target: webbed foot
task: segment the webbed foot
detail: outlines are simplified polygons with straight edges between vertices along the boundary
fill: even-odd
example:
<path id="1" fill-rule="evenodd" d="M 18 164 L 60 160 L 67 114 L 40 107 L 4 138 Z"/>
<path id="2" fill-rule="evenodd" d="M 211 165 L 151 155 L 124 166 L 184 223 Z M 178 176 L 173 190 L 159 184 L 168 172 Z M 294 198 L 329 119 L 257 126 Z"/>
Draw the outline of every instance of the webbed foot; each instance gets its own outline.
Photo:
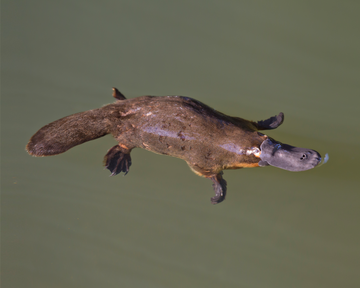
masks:
<path id="1" fill-rule="evenodd" d="M 215 191 L 215 196 L 211 198 L 211 203 L 213 204 L 217 204 L 225 200 L 226 193 L 227 187 L 226 188 L 227 183 L 222 177 L 223 172 L 220 173 L 211 177 L 209 177 L 213 182 L 213 187 Z"/>
<path id="2" fill-rule="evenodd" d="M 105 166 L 109 171 L 110 169 L 111 175 L 109 176 L 113 176 L 118 174 L 123 171 L 125 176 L 129 171 L 129 167 L 131 166 L 131 161 L 130 152 L 129 150 L 125 151 L 126 150 L 118 145 L 117 145 L 113 147 L 112 147 L 107 153 L 104 158 L 104 162 Z"/>
<path id="3" fill-rule="evenodd" d="M 113 87 L 112 90 L 113 88 L 113 94 L 112 96 L 117 99 L 120 100 L 125 100 L 126 98 L 117 88 Z"/>
<path id="4" fill-rule="evenodd" d="M 279 115 L 271 117 L 268 119 L 259 121 L 255 123 L 256 128 L 259 130 L 269 130 L 274 129 L 281 125 L 283 123 L 284 119 L 284 115 L 281 111 L 279 114 Z"/>

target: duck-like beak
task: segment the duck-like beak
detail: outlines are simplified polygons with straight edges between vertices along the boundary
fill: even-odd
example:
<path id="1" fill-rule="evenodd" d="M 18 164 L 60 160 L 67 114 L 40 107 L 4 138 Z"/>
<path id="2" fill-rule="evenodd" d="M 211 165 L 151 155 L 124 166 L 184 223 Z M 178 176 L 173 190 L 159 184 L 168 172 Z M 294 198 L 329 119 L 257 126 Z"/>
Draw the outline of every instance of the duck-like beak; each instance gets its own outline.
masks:
<path id="1" fill-rule="evenodd" d="M 317 151 L 309 149 L 304 148 L 300 148 L 292 146 L 278 142 L 270 138 L 265 139 L 260 147 L 261 152 L 259 166 L 265 166 L 269 165 L 290 171 L 303 171 L 311 169 L 317 166 L 321 161 L 321 155 Z"/>

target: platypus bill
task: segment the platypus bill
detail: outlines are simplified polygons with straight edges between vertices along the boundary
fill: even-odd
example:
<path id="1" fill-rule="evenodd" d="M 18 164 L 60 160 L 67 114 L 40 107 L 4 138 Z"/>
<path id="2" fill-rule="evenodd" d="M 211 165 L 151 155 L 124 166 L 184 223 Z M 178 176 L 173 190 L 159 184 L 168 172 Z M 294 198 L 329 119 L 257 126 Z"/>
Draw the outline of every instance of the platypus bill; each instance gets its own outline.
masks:
<path id="1" fill-rule="evenodd" d="M 128 99 L 114 87 L 113 94 L 117 101 L 100 108 L 79 113 L 62 118 L 43 127 L 32 136 L 26 148 L 29 154 L 35 156 L 48 156 L 62 153 L 77 145 L 106 135 L 112 134 L 119 144 L 111 148 L 105 156 L 104 163 L 113 176 L 122 172 L 127 174 L 132 163 L 130 155 L 133 148 L 142 148 L 153 152 L 183 159 L 196 174 L 211 179 L 216 195 L 210 201 L 215 204 L 222 202 L 226 195 L 226 181 L 222 178 L 223 170 L 265 166 L 269 165 L 291 171 L 302 171 L 314 168 L 321 162 L 321 156 L 317 151 L 283 144 L 257 131 L 274 129 L 283 123 L 285 117 L 283 113 L 263 121 L 250 121 L 237 117 L 231 117 L 215 110 L 195 99 L 179 96 L 145 96 Z"/>

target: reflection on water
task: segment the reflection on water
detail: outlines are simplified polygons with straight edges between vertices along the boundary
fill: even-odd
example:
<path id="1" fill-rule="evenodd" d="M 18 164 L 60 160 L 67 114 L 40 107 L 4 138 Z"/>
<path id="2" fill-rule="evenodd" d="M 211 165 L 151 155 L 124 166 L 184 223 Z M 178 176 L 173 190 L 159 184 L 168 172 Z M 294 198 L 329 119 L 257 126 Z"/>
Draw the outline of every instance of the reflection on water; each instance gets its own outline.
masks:
<path id="1" fill-rule="evenodd" d="M 327 152 L 323 158 L 322 156 L 322 159 L 320 163 L 319 163 L 317 167 L 323 166 L 322 165 L 327 163 L 329 159 L 329 156 Z"/>
<path id="2" fill-rule="evenodd" d="M 5 120 L 2 124 L 2 283 L 4 287 L 184 287 L 242 287 L 359 287 L 358 267 L 360 234 L 358 228 L 359 212 L 358 173 L 359 151 L 358 114 L 358 83 L 357 62 L 359 46 L 357 2 L 327 6 L 303 3 L 237 2 L 173 2 L 158 0 L 154 1 L 120 1 L 116 3 L 98 2 L 48 2 L 36 3 L 27 1 L 8 2 L 3 5 L 2 115 Z M 211 183 L 194 175 L 183 161 L 137 149 L 132 154 L 133 164 L 127 177 L 107 177 L 109 173 L 100 165 L 107 150 L 116 143 L 109 136 L 84 144 L 56 157 L 32 158 L 23 150 L 31 135 L 41 126 L 69 114 L 94 108 L 112 101 L 111 90 L 116 85 L 129 98 L 142 95 L 183 95 L 195 98 L 226 114 L 257 120 L 281 111 L 287 115 L 284 124 L 268 134 L 276 139 L 331 154 L 331 161 L 321 168 L 299 173 L 293 173 L 272 167 L 225 171 L 229 191 L 225 202 L 212 206 L 209 199 L 213 194 Z"/>

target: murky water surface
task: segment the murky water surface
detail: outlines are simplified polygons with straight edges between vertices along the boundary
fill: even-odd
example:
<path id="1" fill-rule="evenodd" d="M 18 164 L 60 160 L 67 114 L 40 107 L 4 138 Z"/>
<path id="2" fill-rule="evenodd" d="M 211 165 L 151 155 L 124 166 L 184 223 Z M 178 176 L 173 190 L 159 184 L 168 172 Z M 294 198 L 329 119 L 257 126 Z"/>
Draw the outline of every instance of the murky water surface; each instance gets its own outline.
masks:
<path id="1" fill-rule="evenodd" d="M 1 90 L 2 242 L 2 287 L 297 287 L 360 287 L 359 269 L 360 265 L 359 120 L 359 4 L 355 1 L 317 4 L 312 2 L 192 1 L 41 1 L 2 1 L 2 85 Z M 267 134 L 279 141 L 329 154 L 330 160 L 322 167 L 304 172 L 294 173 L 271 167 L 226 171 L 224 177 L 229 184 L 226 202 L 212 206 L 209 199 L 213 195 L 211 181 L 194 175 L 183 161 L 138 149 L 132 152 L 133 165 L 128 176 L 108 177 L 109 172 L 102 167 L 103 155 L 116 143 L 110 136 L 84 144 L 56 157 L 32 158 L 23 150 L 30 136 L 43 125 L 70 114 L 99 107 L 113 101 L 110 90 L 114 85 L 129 98 L 144 95 L 182 95 L 195 98 L 227 114 L 260 121 L 281 112 L 285 113 L 285 124 Z"/>

